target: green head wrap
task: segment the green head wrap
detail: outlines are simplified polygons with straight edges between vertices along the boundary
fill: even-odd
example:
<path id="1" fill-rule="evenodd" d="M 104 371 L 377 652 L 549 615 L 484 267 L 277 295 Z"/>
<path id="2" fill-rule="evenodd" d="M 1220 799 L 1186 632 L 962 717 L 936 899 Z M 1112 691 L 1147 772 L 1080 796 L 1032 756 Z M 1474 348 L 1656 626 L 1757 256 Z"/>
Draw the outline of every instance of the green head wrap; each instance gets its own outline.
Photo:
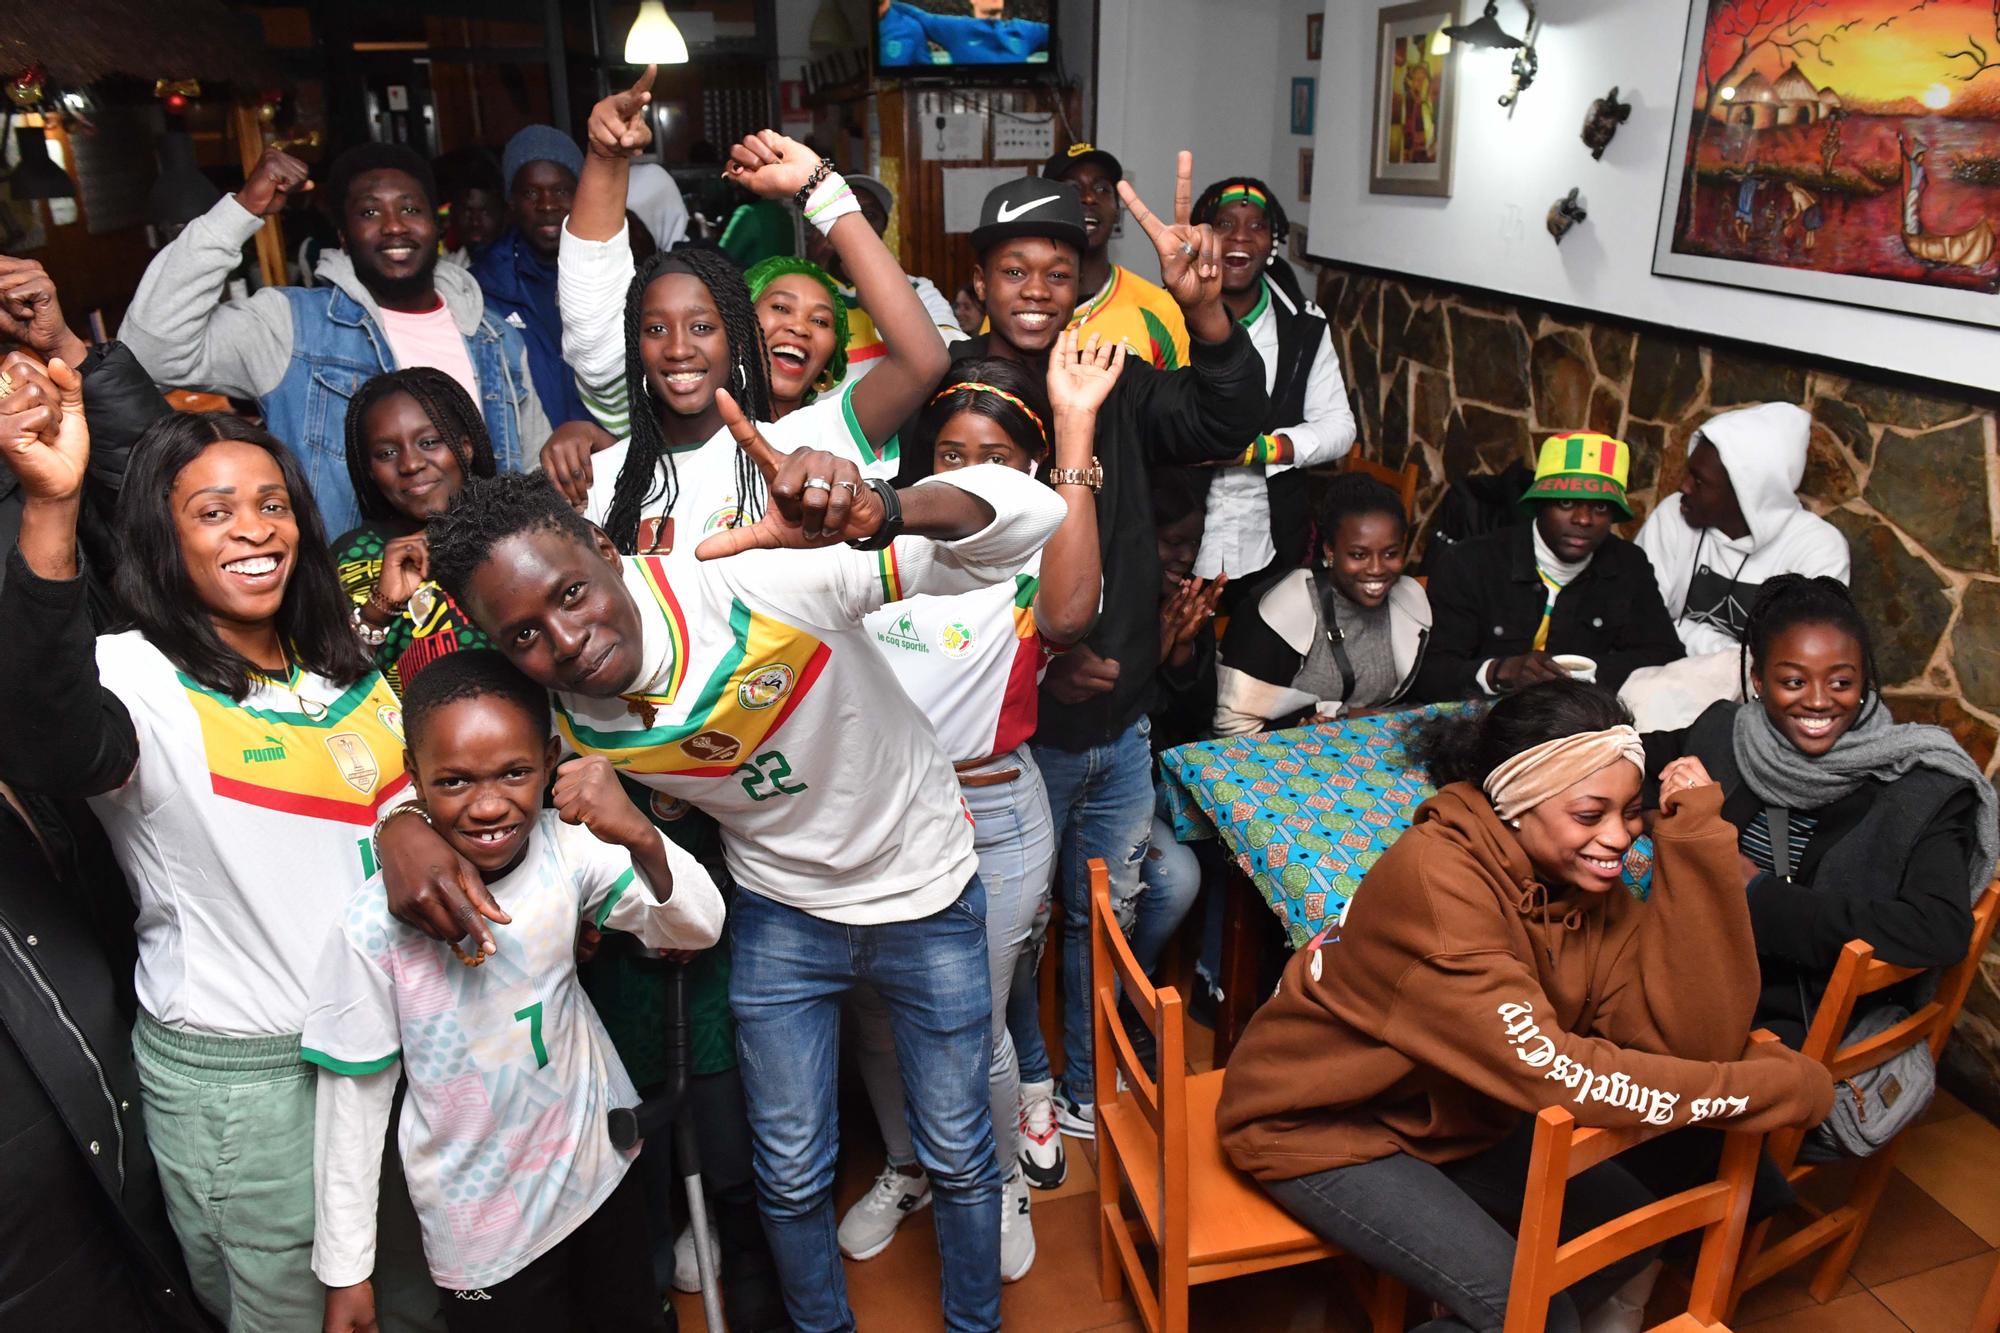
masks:
<path id="1" fill-rule="evenodd" d="M 825 288 L 832 302 L 834 345 L 832 354 L 818 382 L 808 388 L 803 401 L 810 404 L 817 397 L 820 381 L 828 385 L 839 383 L 845 377 L 848 365 L 847 350 L 850 335 L 847 314 L 847 303 L 831 276 L 818 266 L 806 260 L 788 256 L 771 256 L 746 270 L 745 277 L 753 302 L 759 300 L 772 282 L 781 277 L 795 275 L 809 278 Z"/>

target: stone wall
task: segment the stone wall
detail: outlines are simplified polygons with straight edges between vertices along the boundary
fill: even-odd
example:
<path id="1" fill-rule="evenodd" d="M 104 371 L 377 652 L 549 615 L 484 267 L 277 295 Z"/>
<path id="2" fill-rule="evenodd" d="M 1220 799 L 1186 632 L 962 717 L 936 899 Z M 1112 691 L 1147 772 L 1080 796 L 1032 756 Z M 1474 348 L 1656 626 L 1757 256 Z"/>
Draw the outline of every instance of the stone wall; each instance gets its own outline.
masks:
<path id="1" fill-rule="evenodd" d="M 2000 550 L 1996 550 L 1996 398 L 1968 390 L 1874 375 L 1860 367 L 1815 364 L 1753 345 L 1689 337 L 1674 331 L 1368 270 L 1329 266 L 1320 271 L 1317 300 L 1330 316 L 1366 456 L 1420 468 L 1419 514 L 1427 520 L 1450 479 L 1533 460 L 1532 446 L 1550 434 L 1588 428 L 1621 438 L 1631 447 L 1630 496 L 1637 518 L 1622 530 L 1629 536 L 1658 499 L 1674 492 L 1693 430 L 1717 411 L 1768 401 L 1789 401 L 1809 408 L 1815 422 L 1803 490 L 1806 503 L 1846 533 L 1852 551 L 1854 592 L 1875 633 L 1878 662 L 1895 717 L 1946 726 L 1991 777 L 2000 740 Z M 1954 1086 L 2000 1120 L 2000 946 L 1989 952 L 1949 1057 Z"/>

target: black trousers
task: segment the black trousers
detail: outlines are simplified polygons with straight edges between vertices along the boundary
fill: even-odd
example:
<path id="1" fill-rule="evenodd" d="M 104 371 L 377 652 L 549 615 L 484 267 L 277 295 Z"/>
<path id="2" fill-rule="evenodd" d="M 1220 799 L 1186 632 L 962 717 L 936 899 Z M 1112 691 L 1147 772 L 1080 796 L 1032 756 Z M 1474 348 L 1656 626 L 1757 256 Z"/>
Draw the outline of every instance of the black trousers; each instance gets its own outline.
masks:
<path id="1" fill-rule="evenodd" d="M 636 1173 L 629 1171 L 618 1187 L 586 1222 L 526 1268 L 496 1285 L 476 1290 L 439 1289 L 447 1328 L 453 1333 L 666 1333 L 669 1325 L 652 1278 L 649 1237 L 643 1192 Z"/>

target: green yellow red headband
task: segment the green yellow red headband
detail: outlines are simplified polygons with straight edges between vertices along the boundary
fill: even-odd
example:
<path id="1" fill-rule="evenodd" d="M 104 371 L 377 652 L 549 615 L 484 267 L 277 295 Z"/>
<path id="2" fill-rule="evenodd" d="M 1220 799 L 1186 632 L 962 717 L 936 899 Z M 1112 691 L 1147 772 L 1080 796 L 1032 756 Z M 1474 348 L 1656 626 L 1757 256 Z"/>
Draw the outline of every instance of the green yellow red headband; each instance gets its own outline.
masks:
<path id="1" fill-rule="evenodd" d="M 1041 417 L 1018 396 L 991 384 L 978 381 L 966 381 L 949 385 L 931 399 L 934 404 L 954 394 L 970 392 L 982 392 L 991 394 L 1013 405 L 1031 420 L 1046 444 L 1048 440 L 1048 433 Z"/>
<path id="2" fill-rule="evenodd" d="M 1216 201 L 1217 209 L 1239 202 L 1247 202 L 1269 212 L 1269 201 L 1264 192 L 1246 185 L 1234 185 L 1223 191 Z"/>

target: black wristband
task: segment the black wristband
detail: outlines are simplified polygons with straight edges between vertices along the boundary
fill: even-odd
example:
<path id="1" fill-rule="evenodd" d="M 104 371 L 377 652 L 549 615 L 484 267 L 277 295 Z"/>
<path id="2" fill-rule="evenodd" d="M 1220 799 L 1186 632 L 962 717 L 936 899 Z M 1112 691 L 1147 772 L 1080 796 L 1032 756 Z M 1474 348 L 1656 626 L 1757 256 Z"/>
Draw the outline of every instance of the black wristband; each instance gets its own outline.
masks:
<path id="1" fill-rule="evenodd" d="M 884 550 L 904 531 L 904 520 L 899 494 L 892 484 L 878 478 L 866 478 L 863 483 L 874 492 L 882 504 L 884 511 L 880 528 L 868 537 L 852 541 L 848 544 L 857 551 L 870 552 Z"/>
<path id="2" fill-rule="evenodd" d="M 835 163 L 829 158 L 821 158 L 818 165 L 801 188 L 793 195 L 793 201 L 797 209 L 804 211 L 813 192 L 828 176 L 837 170 Z"/>

